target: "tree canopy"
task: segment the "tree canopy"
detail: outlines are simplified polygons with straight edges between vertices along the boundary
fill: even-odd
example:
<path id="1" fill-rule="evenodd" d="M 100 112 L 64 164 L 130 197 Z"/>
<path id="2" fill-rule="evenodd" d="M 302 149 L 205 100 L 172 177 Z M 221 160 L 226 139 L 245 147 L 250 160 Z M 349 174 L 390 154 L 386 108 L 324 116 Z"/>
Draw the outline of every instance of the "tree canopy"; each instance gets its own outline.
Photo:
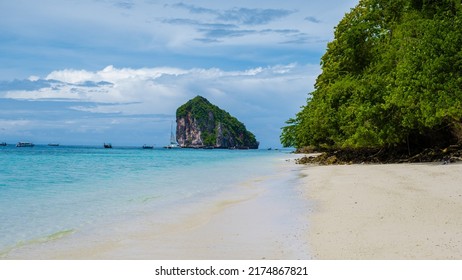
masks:
<path id="1" fill-rule="evenodd" d="M 287 121 L 287 126 L 282 128 L 281 141 L 284 146 L 302 147 L 307 146 L 334 148 L 350 148 L 391 147 L 403 145 L 420 147 L 452 144 L 461 140 L 462 100 L 462 9 L 460 0 L 361 0 L 358 5 L 347 13 L 335 29 L 334 40 L 327 45 L 327 50 L 321 60 L 322 73 L 317 78 L 314 90 L 296 117 Z"/>

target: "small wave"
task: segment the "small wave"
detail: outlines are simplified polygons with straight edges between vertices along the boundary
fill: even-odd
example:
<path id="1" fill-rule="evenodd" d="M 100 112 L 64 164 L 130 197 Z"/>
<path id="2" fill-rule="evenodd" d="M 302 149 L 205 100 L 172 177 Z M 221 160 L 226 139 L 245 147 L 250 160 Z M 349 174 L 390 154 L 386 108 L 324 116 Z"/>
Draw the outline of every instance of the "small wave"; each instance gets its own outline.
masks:
<path id="1" fill-rule="evenodd" d="M 150 196 L 142 197 L 134 199 L 130 199 L 129 202 L 138 202 L 145 203 L 149 202 L 153 200 L 157 200 L 157 199 L 161 198 L 161 195 L 158 195 L 154 196 Z"/>
<path id="2" fill-rule="evenodd" d="M 60 239 L 70 235 L 76 232 L 76 230 L 72 229 L 67 229 L 69 230 L 64 230 L 53 233 L 49 235 L 25 241 L 19 241 L 16 245 L 9 247 L 6 248 L 0 251 L 0 258 L 4 258 L 13 251 L 27 246 L 46 243 Z"/>

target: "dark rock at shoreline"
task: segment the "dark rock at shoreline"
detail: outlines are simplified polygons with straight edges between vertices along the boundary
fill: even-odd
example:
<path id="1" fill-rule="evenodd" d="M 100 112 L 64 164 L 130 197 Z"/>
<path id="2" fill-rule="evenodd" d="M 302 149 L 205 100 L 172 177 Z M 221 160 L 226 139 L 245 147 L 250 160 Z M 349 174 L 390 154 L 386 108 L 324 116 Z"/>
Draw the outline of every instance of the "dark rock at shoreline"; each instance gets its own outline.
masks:
<path id="1" fill-rule="evenodd" d="M 444 164 L 462 161 L 462 145 L 452 145 L 443 149 L 439 148 L 428 148 L 413 154 L 409 154 L 406 150 L 400 149 L 394 149 L 390 148 L 386 149 L 342 149 L 322 151 L 321 153 L 306 156 L 297 160 L 297 163 L 302 164 L 308 164 L 331 165 L 372 163 L 376 164 L 385 163 L 411 163 L 434 162 L 440 162 Z M 313 152 L 312 148 L 307 150 Z M 306 152 L 306 150 L 302 150 L 302 152 Z"/>

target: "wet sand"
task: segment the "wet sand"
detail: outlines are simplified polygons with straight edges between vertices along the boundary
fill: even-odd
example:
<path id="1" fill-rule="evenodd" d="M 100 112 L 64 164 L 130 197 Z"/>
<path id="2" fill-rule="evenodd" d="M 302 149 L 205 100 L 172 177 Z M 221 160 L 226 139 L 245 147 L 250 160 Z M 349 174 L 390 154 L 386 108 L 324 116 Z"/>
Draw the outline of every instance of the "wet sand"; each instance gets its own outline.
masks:
<path id="1" fill-rule="evenodd" d="M 302 182 L 305 197 L 314 202 L 314 213 L 309 216 L 309 229 L 307 233 L 313 258 L 322 259 L 462 259 L 462 164 L 392 164 L 388 165 L 313 166 L 307 167 L 302 171 L 303 177 Z"/>

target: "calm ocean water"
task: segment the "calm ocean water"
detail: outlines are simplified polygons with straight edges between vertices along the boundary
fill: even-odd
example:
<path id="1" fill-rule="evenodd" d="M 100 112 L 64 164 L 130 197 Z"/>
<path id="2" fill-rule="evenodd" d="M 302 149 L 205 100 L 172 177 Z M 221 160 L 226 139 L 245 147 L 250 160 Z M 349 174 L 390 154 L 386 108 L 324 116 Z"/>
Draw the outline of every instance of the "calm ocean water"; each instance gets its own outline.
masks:
<path id="1" fill-rule="evenodd" d="M 60 238 L 76 232 L 91 231 L 96 228 L 141 216 L 157 210 L 174 209 L 178 205 L 216 194 L 236 184 L 252 177 L 267 175 L 275 161 L 281 159 L 281 151 L 251 150 L 193 150 L 187 149 L 169 150 L 163 149 L 145 150 L 138 148 L 123 148 L 105 149 L 97 147 L 36 146 L 32 148 L 17 148 L 11 145 L 0 149 L 0 258 L 5 256 L 12 250 L 19 247 Z"/>

